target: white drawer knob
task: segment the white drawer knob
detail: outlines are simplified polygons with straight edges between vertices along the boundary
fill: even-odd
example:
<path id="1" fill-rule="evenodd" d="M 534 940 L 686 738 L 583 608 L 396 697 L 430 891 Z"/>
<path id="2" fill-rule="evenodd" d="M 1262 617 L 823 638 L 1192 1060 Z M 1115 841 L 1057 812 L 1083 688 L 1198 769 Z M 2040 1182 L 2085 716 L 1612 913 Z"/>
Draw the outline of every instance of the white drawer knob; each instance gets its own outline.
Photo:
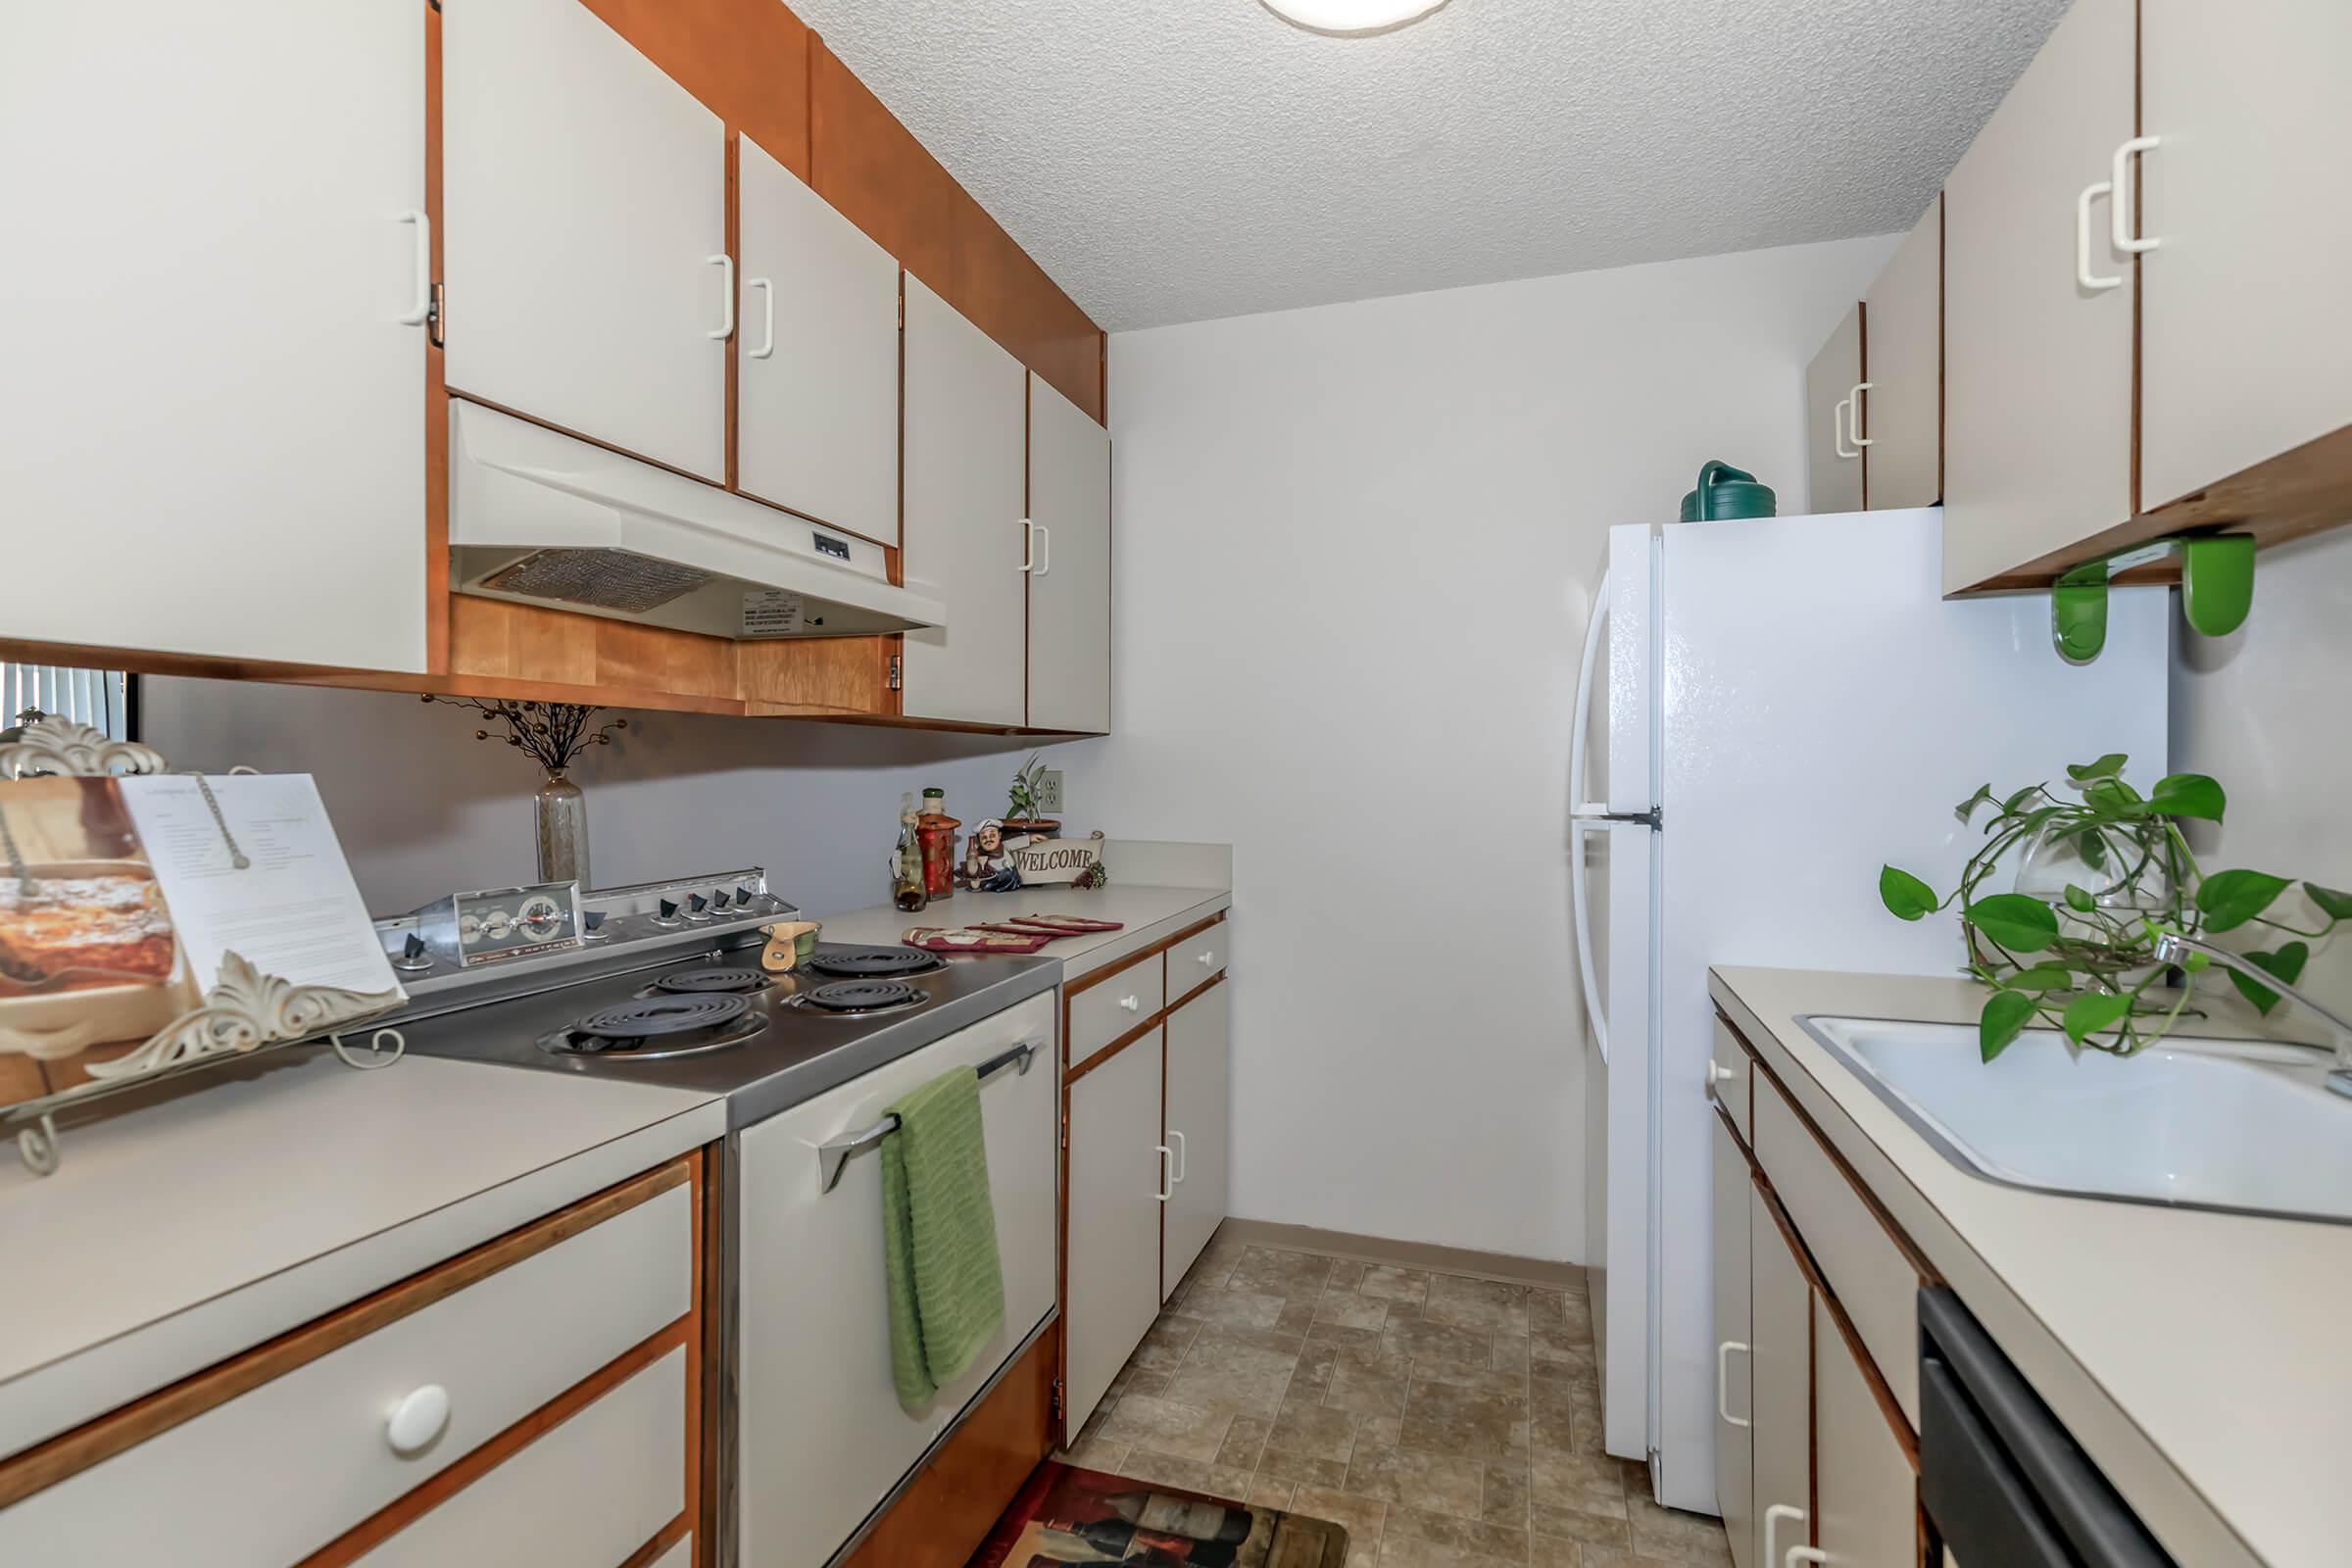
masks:
<path id="1" fill-rule="evenodd" d="M 1197 955 L 1197 961 L 1203 966 L 1210 965 L 1213 961 L 1213 950 L 1205 950 Z"/>
<path id="2" fill-rule="evenodd" d="M 447 1389 L 438 1385 L 426 1385 L 413 1391 L 394 1404 L 387 1419 L 386 1440 L 392 1450 L 403 1457 L 417 1454 L 432 1445 L 446 1429 L 451 1411 L 451 1401 Z"/>
<path id="3" fill-rule="evenodd" d="M 1136 995 L 1130 995 L 1121 999 L 1118 1004 L 1120 1007 L 1131 1012 L 1140 1010 L 1140 997 Z"/>
<path id="4" fill-rule="evenodd" d="M 1707 1066 L 1707 1083 L 1710 1088 L 1720 1083 L 1736 1079 L 1739 1075 L 1736 1069 L 1726 1068 L 1710 1059 Z"/>

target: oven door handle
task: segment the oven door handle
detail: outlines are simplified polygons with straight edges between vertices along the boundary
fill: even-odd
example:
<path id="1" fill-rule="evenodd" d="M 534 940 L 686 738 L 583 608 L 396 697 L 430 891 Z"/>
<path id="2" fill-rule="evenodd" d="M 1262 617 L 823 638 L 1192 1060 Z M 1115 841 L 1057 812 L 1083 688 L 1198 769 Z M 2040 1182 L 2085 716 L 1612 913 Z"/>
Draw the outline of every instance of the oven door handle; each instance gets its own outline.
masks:
<path id="1" fill-rule="evenodd" d="M 816 1148 L 820 1165 L 821 1193 L 829 1193 L 839 1184 L 850 1157 L 880 1146 L 886 1137 L 900 1128 L 900 1118 L 893 1112 L 868 1128 L 828 1141 Z M 1043 1041 L 1023 1041 L 998 1055 L 985 1060 L 975 1068 L 975 1076 L 983 1083 L 1007 1066 L 1017 1065 L 1022 1076 L 1028 1072 L 1038 1052 L 1045 1047 Z"/>

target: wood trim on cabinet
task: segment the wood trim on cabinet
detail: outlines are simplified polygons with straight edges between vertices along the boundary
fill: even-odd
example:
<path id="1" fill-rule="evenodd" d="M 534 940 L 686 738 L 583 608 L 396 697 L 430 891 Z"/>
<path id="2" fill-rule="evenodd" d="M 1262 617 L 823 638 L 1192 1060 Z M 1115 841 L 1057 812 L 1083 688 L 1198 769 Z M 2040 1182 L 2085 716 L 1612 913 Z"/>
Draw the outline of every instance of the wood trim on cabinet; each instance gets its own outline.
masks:
<path id="1" fill-rule="evenodd" d="M 583 0 L 587 7 L 648 60 L 725 122 L 730 131 L 743 131 L 801 179 L 808 179 L 810 153 L 807 64 L 815 35 L 791 10 L 770 0 Z"/>
<path id="2" fill-rule="evenodd" d="M 1184 993 L 1167 1001 L 1163 1008 L 1163 1016 L 1171 1016 L 1226 980 L 1226 972 L 1222 968 L 1206 980 Z"/>
<path id="3" fill-rule="evenodd" d="M 1167 1016 L 1164 1008 L 1156 1011 L 1144 1021 L 1066 1070 L 1064 1077 L 1065 1086 L 1075 1082 L 1107 1062 L 1163 1025 Z"/>
<path id="4" fill-rule="evenodd" d="M 1065 998 L 1083 993 L 1164 952 L 1168 943 L 1179 939 L 1172 937 L 1160 943 L 1142 949 L 1066 983 L 1062 989 Z"/>
<path id="5" fill-rule="evenodd" d="M 1859 381 L 1869 381 L 1868 358 L 1867 300 L 1858 300 L 1856 304 L 1858 342 Z M 1860 467 L 1861 505 L 1864 511 L 1869 510 L 1869 483 L 1870 450 L 1869 446 L 1859 446 Z M 1867 405 L 1870 394 L 1867 390 L 1858 390 L 1855 395 L 1856 401 L 1849 418 L 1853 427 L 1868 430 Z"/>
<path id="6" fill-rule="evenodd" d="M 0 1464 L 0 1508 L 56 1484 L 514 1265 L 695 1178 L 690 1156 L 637 1176 L 480 1246 L 38 1445 Z"/>
<path id="7" fill-rule="evenodd" d="M 661 1530 L 645 1544 L 623 1561 L 618 1568 L 648 1568 L 669 1550 L 694 1528 L 683 1514 Z"/>

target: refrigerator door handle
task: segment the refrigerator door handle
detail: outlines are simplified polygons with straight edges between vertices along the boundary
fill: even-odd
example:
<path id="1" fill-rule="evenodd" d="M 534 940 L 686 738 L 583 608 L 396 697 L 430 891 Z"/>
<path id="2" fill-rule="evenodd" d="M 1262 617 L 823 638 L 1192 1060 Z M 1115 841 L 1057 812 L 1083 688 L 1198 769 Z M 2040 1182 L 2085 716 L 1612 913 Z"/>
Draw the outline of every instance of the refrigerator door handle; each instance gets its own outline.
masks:
<path id="1" fill-rule="evenodd" d="M 1598 995 L 1597 975 L 1592 941 L 1590 903 L 1585 856 L 1587 832 L 1606 825 L 1602 821 L 1580 818 L 1571 824 L 1573 850 L 1571 859 L 1572 917 L 1575 923 L 1579 971 L 1587 1016 L 1603 1062 L 1609 1059 L 1608 1022 Z"/>
<path id="2" fill-rule="evenodd" d="M 1588 802 L 1585 798 L 1588 766 L 1587 740 L 1593 682 L 1599 667 L 1599 651 L 1608 616 L 1610 574 L 1605 571 L 1594 595 L 1593 607 L 1588 622 L 1575 697 L 1570 760 L 1571 815 L 1579 817 L 1606 816 L 1608 804 Z M 1581 859 L 1581 837 L 1577 849 Z"/>

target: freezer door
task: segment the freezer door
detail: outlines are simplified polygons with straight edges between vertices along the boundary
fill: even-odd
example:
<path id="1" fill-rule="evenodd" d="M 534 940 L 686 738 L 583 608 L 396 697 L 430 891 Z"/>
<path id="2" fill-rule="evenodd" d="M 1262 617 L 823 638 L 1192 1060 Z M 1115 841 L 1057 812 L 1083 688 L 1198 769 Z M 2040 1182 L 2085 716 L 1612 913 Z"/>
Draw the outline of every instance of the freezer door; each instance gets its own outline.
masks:
<path id="1" fill-rule="evenodd" d="M 1621 525 L 1610 528 L 1607 574 L 1608 615 L 1594 701 L 1608 739 L 1592 777 L 1588 799 L 1604 803 L 1610 814 L 1644 814 L 1658 804 L 1653 768 L 1656 693 L 1653 629 L 1660 532 L 1650 525 Z"/>
<path id="2" fill-rule="evenodd" d="M 2069 666 L 2052 647 L 2047 594 L 1942 601 L 1940 593 L 1940 508 L 1675 526 L 1665 530 L 1659 580 L 1662 854 L 1658 1093 L 1659 1501 L 1701 1511 L 1713 1507 L 1714 1357 L 1710 1321 L 1710 1125 L 1704 1074 L 1712 1044 L 1711 964 L 1948 975 L 1963 958 L 1957 923 L 1947 914 L 1909 924 L 1886 913 L 1876 891 L 1881 863 L 1893 862 L 1947 890 L 1981 837 L 1955 820 L 1953 807 L 1988 781 L 1997 792 L 2066 776 L 2065 765 L 2119 751 L 2132 758 L 2127 777 L 2147 789 L 2166 765 L 2167 592 L 2120 589 L 2111 597 L 2108 647 L 2090 665 Z"/>
<path id="3" fill-rule="evenodd" d="M 1601 1386 L 1603 1444 L 1609 1453 L 1640 1460 L 1649 1448 L 1649 1260 L 1650 1147 L 1648 1111 L 1652 1007 L 1651 953 L 1655 834 L 1645 822 L 1587 818 L 1576 825 L 1577 925 L 1587 1003 L 1584 1115 L 1586 1262 Z"/>

